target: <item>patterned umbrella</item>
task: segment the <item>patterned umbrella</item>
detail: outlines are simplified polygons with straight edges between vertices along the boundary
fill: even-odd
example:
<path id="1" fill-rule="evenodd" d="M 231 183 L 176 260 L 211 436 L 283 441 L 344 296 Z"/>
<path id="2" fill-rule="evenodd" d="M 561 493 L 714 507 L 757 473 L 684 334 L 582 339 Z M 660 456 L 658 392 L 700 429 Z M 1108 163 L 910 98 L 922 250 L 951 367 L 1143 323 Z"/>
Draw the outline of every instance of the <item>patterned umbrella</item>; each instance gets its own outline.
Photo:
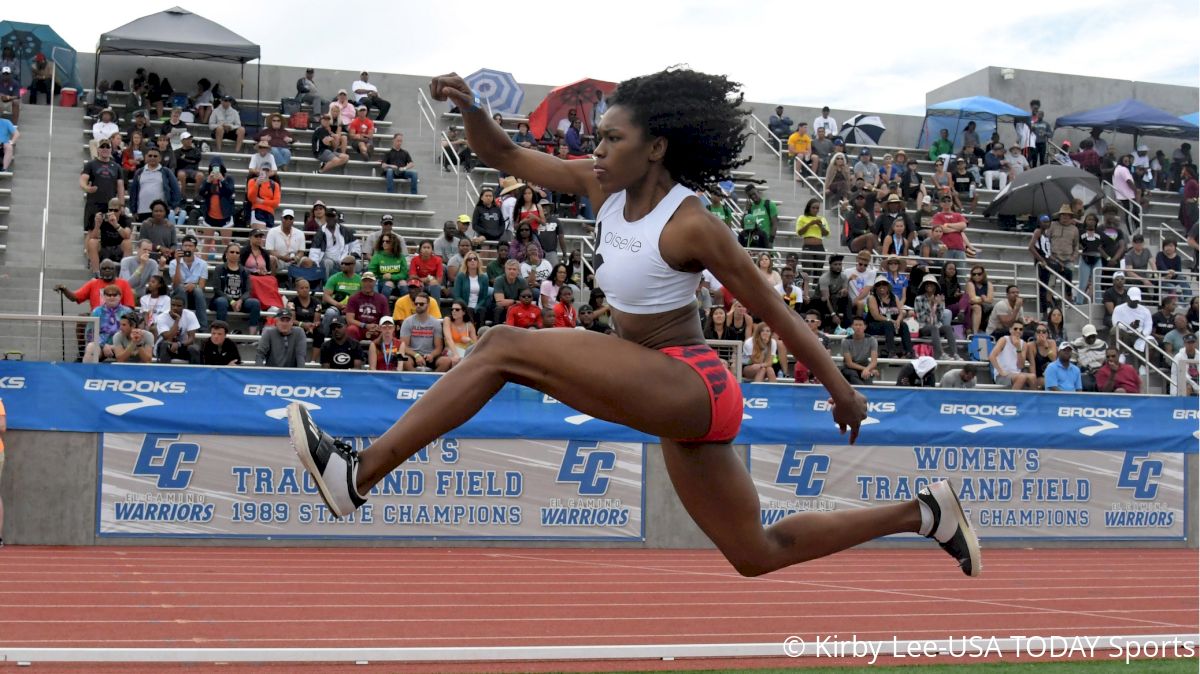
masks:
<path id="1" fill-rule="evenodd" d="M 886 127 L 878 116 L 872 115 L 858 114 L 845 121 L 840 130 L 839 134 L 844 140 L 846 144 L 867 145 L 878 145 L 884 131 Z"/>
<path id="2" fill-rule="evenodd" d="M 535 138 L 540 138 L 547 128 L 555 129 L 560 121 L 566 118 L 569 110 L 574 109 L 582 123 L 584 133 L 591 133 L 591 113 L 596 101 L 596 92 L 602 93 L 605 97 L 617 88 L 615 83 L 591 79 L 585 79 L 553 89 L 530 116 L 531 131 Z"/>
<path id="3" fill-rule="evenodd" d="M 31 78 L 31 63 L 37 53 L 41 53 L 58 64 L 59 72 L 57 84 L 64 86 L 80 87 L 76 72 L 76 52 L 48 25 L 25 23 L 5 20 L 0 22 L 0 47 L 11 47 L 21 65 L 21 83 L 27 84 Z"/>
<path id="4" fill-rule="evenodd" d="M 511 73 L 488 69 L 480 69 L 465 78 L 465 81 L 480 98 L 485 101 L 492 112 L 507 115 L 516 115 L 520 113 L 520 107 L 524 99 L 524 92 Z"/>

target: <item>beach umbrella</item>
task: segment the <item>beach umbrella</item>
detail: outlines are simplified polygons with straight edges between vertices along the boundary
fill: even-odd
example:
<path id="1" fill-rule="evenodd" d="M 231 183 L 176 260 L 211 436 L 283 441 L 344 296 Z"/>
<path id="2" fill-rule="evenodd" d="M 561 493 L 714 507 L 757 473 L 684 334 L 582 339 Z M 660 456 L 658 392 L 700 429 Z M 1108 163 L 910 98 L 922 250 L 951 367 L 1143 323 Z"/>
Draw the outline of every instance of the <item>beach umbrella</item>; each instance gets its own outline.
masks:
<path id="1" fill-rule="evenodd" d="M 466 77 L 465 81 L 475 94 L 479 96 L 482 101 L 486 101 L 486 106 L 491 112 L 506 115 L 518 115 L 525 96 L 524 91 L 511 73 L 483 68 Z"/>
<path id="2" fill-rule="evenodd" d="M 857 114 L 845 121 L 840 130 L 839 134 L 847 144 L 868 145 L 878 145 L 886 127 L 878 116 L 874 115 Z"/>
<path id="3" fill-rule="evenodd" d="M 1022 216 L 1027 215 L 1052 215 L 1064 204 L 1068 205 L 1076 198 L 1081 199 L 1086 208 L 1103 198 L 1099 177 L 1076 167 L 1053 164 L 1047 164 L 1021 173 L 1001 191 L 985 210 L 984 215 L 990 217 L 998 215 Z"/>
<path id="4" fill-rule="evenodd" d="M 597 98 L 597 91 L 605 97 L 617 88 L 615 83 L 592 79 L 585 79 L 553 89 L 539 105 L 530 116 L 531 131 L 535 138 L 540 138 L 548 128 L 555 129 L 560 121 L 568 117 L 568 111 L 574 109 L 582 123 L 583 133 L 592 133 L 591 114 Z"/>

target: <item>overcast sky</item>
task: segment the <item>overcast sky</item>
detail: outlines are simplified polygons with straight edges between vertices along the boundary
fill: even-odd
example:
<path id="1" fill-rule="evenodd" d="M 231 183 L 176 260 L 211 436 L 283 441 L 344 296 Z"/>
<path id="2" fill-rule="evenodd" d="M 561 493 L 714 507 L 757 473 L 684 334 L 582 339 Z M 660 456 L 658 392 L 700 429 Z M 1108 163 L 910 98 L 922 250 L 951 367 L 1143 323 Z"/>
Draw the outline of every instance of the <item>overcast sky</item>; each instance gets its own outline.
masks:
<path id="1" fill-rule="evenodd" d="M 1194 86 L 1200 84 L 1200 4 L 1193 0 L 1055 0 L 1048 2 L 859 1 L 845 4 L 770 0 L 744 3 L 690 0 L 686 2 L 527 0 L 514 3 L 455 0 L 350 3 L 223 0 L 206 0 L 181 5 L 261 45 L 264 63 L 413 74 L 469 73 L 481 67 L 510 71 L 522 82 L 556 85 L 587 77 L 616 81 L 683 62 L 698 70 L 724 73 L 743 83 L 748 100 L 911 114 L 923 112 L 926 92 L 989 65 Z M 78 51 L 93 51 L 100 33 L 174 5 L 154 2 L 8 2 L 1 18 L 49 24 Z"/>

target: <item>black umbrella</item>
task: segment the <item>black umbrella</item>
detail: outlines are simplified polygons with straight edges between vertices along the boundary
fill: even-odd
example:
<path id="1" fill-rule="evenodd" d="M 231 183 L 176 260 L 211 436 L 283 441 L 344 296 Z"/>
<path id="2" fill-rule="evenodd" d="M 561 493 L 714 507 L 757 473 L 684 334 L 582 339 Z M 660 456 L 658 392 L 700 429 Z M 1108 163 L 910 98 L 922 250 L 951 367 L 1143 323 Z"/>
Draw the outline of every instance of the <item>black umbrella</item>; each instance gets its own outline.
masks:
<path id="1" fill-rule="evenodd" d="M 1104 197 L 1099 178 L 1083 170 L 1070 166 L 1049 164 L 1022 172 L 993 199 L 984 212 L 984 216 L 1007 215 L 1014 216 L 1052 214 L 1065 204 L 1069 205 L 1075 199 L 1081 199 L 1086 208 Z"/>

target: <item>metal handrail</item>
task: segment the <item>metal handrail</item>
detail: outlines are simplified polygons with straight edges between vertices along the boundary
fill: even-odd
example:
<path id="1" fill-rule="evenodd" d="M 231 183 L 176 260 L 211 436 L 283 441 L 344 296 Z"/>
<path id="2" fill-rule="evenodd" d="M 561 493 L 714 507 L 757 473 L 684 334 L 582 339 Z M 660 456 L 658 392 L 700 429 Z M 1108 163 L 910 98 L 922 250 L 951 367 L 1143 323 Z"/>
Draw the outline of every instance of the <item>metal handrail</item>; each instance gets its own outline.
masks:
<path id="1" fill-rule="evenodd" d="M 1059 280 L 1060 288 L 1064 288 L 1063 293 L 1058 292 L 1049 284 L 1043 283 L 1039 276 L 1036 280 L 1038 286 L 1047 290 L 1051 295 L 1059 301 L 1060 306 L 1068 307 L 1073 311 L 1084 319 L 1085 323 L 1091 323 L 1091 316 L 1077 307 L 1073 301 L 1074 295 L 1069 299 L 1063 296 L 1067 288 L 1074 293 L 1081 295 L 1085 295 L 1084 291 L 1070 281 L 1048 265 L 1044 267 L 1049 273 L 1052 281 L 1056 279 Z"/>
<path id="2" fill-rule="evenodd" d="M 1102 192 L 1105 203 L 1110 203 L 1115 206 L 1118 210 L 1126 214 L 1132 221 L 1136 222 L 1137 228 L 1137 233 L 1143 233 L 1143 225 L 1142 216 L 1122 206 L 1117 199 L 1109 196 L 1109 189 L 1115 195 L 1115 185 L 1108 181 L 1102 181 Z M 1138 210 L 1141 210 L 1139 203 Z"/>
<path id="3" fill-rule="evenodd" d="M 1188 262 L 1194 262 L 1194 259 L 1188 250 L 1186 233 L 1182 233 L 1174 228 L 1169 220 L 1162 220 L 1156 227 L 1159 232 L 1159 243 L 1160 249 L 1167 239 L 1163 233 L 1164 231 L 1170 233 L 1176 243 L 1177 253 Z"/>
<path id="4" fill-rule="evenodd" d="M 467 186 L 463 187 L 464 170 L 461 170 L 461 162 L 446 132 L 440 132 L 441 140 L 445 141 L 445 146 L 439 145 L 439 152 L 455 173 L 456 185 L 455 189 L 458 194 L 458 199 L 456 206 L 462 207 L 462 198 L 465 194 L 469 204 L 473 205 L 479 198 L 478 190 L 470 176 L 466 176 Z"/>
<path id="5" fill-rule="evenodd" d="M 437 132 L 437 126 L 434 120 L 437 116 L 431 102 L 425 92 L 423 88 L 417 88 L 417 108 L 420 114 L 424 119 L 431 131 Z M 418 119 L 418 135 L 423 135 L 423 128 Z"/>
<path id="6" fill-rule="evenodd" d="M 64 324 L 71 323 L 89 323 L 92 335 L 98 335 L 100 328 L 100 317 L 89 315 L 63 315 L 59 316 L 49 315 L 18 314 L 0 313 L 0 323 L 7 323 L 11 321 L 37 322 L 38 330 L 35 355 L 37 360 L 41 359 L 43 341 L 42 337 L 41 326 L 43 322 L 56 322 Z M 64 335 L 64 351 L 66 346 L 66 335 Z M 64 352 L 64 360 L 66 359 Z"/>
<path id="7" fill-rule="evenodd" d="M 1142 290 L 1145 293 L 1152 297 L 1144 297 L 1143 301 L 1148 302 L 1152 299 L 1157 302 L 1161 300 L 1163 289 L 1164 273 L 1154 269 L 1144 269 L 1132 270 L 1147 280 L 1148 286 Z M 1200 286 L 1200 274 L 1185 270 L 1177 273 L 1177 279 L 1185 281 L 1190 289 Z M 1095 269 L 1095 274 L 1103 274 L 1110 279 L 1114 272 L 1120 271 L 1126 274 L 1126 286 L 1130 286 L 1128 275 L 1130 270 L 1118 267 L 1099 267 Z"/>
<path id="8" fill-rule="evenodd" d="M 752 134 L 767 147 L 769 151 L 776 155 L 779 161 L 778 164 L 779 169 L 777 177 L 781 179 L 783 174 L 783 141 L 774 134 L 765 123 L 754 114 L 749 114 L 750 121 L 749 125 Z M 767 137 L 775 141 L 775 146 L 762 136 L 764 132 Z"/>
<path id="9" fill-rule="evenodd" d="M 1119 352 L 1123 352 L 1134 357 L 1139 363 L 1147 369 L 1147 381 L 1143 381 L 1143 388 L 1148 390 L 1150 375 L 1157 374 L 1164 382 L 1171 383 L 1171 376 L 1154 365 L 1146 355 L 1140 352 L 1135 348 L 1121 339 L 1121 333 L 1128 332 L 1133 334 L 1146 345 L 1146 354 L 1156 352 L 1167 361 L 1171 361 L 1172 357 L 1155 344 L 1153 338 L 1147 336 L 1143 333 L 1124 324 L 1114 322 L 1115 347 Z M 1182 378 L 1187 379 L 1186 375 Z"/>

